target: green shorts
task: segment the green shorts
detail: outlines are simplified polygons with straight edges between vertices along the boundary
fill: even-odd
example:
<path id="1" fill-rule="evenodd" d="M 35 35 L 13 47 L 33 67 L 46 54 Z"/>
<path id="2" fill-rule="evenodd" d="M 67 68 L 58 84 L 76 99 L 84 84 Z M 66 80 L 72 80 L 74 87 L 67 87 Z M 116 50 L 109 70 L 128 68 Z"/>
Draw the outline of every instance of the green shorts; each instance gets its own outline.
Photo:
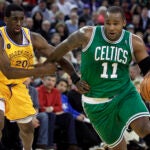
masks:
<path id="1" fill-rule="evenodd" d="M 128 128 L 129 124 L 134 120 L 137 118 L 144 116 L 150 116 L 149 112 L 139 94 L 139 93 L 134 90 L 133 91 L 129 90 L 127 91 L 129 92 L 123 92 L 115 97 L 110 101 L 105 103 L 95 104 L 83 103 L 83 106 L 85 111 L 93 126 L 99 135 L 102 140 L 111 148 L 114 147 L 120 143 L 123 138 L 123 135 L 126 128 Z"/>

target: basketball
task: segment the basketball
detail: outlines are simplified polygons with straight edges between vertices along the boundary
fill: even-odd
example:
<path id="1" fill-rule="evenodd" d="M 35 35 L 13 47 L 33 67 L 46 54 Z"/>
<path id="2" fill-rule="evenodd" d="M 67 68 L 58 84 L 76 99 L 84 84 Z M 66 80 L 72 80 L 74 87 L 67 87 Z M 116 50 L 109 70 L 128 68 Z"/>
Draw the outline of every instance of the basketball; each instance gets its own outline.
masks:
<path id="1" fill-rule="evenodd" d="M 140 85 L 140 93 L 142 97 L 145 101 L 149 101 L 150 103 L 150 75 L 146 75 Z"/>

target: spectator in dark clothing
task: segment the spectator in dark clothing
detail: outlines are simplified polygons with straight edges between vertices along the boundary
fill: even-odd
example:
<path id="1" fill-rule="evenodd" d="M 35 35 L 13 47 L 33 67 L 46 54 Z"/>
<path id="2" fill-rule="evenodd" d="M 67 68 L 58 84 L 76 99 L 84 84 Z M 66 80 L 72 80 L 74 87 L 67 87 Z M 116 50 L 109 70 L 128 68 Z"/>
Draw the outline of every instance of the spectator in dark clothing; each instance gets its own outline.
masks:
<path id="1" fill-rule="evenodd" d="M 87 150 L 91 147 L 96 146 L 94 145 L 99 145 L 101 141 L 96 133 L 91 126 L 90 122 L 87 121 L 89 121 L 83 113 L 77 111 L 73 108 L 72 107 L 69 102 L 68 99 L 67 95 L 65 93 L 67 92 L 68 86 L 69 85 L 67 80 L 63 78 L 61 78 L 57 83 L 56 88 L 60 91 L 61 95 L 62 104 L 64 112 L 68 112 L 69 113 L 73 116 L 75 120 L 76 130 L 77 137 L 79 146 L 83 149 L 81 150 Z"/>
<path id="2" fill-rule="evenodd" d="M 142 29 L 143 33 L 144 33 L 150 24 L 150 18 L 148 16 L 148 8 L 146 7 L 145 6 L 142 10 L 142 12 L 140 20 L 140 26 Z"/>
<path id="3" fill-rule="evenodd" d="M 52 34 L 50 30 L 51 30 L 50 27 L 51 29 L 51 24 L 49 20 L 44 20 L 42 23 L 41 30 L 38 32 L 48 41 L 46 42 L 50 43 L 51 35 Z"/>
<path id="4" fill-rule="evenodd" d="M 33 29 L 31 29 L 35 32 L 37 32 L 41 30 L 41 28 L 43 20 L 43 16 L 41 12 L 39 11 L 35 12 L 35 13 L 32 18 L 33 18 Z"/>
<path id="5" fill-rule="evenodd" d="M 67 95 L 68 95 L 68 98 L 70 103 L 73 108 L 79 112 L 83 113 L 84 111 L 82 105 L 81 98 L 81 94 L 78 92 L 76 87 L 75 87 L 69 91 Z"/>
<path id="6" fill-rule="evenodd" d="M 5 127 L 4 125 L 2 140 L 3 147 L 4 148 L 0 147 L 0 150 L 22 150 L 23 146 L 22 147 L 22 143 L 19 136 L 19 130 L 18 126 L 16 122 L 11 122 L 7 119 L 5 117 Z"/>
<path id="7" fill-rule="evenodd" d="M 90 5 L 89 4 L 85 4 L 83 10 L 83 11 L 79 18 L 81 19 L 81 18 L 86 20 L 86 22 L 90 21 L 91 20 L 91 16 L 90 12 L 91 14 Z"/>

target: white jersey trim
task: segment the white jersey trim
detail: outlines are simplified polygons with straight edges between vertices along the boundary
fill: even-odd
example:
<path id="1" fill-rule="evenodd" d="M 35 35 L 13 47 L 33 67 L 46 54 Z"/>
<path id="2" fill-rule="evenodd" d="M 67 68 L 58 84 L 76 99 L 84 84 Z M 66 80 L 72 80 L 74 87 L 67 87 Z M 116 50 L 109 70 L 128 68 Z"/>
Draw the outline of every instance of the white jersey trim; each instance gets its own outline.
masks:
<path id="1" fill-rule="evenodd" d="M 6 30 L 6 25 L 4 28 L 4 31 L 7 37 L 14 45 L 19 46 L 23 46 L 21 47 L 26 46 L 27 46 L 31 43 L 29 42 L 24 30 L 22 29 L 24 28 L 21 29 L 22 31 L 21 30 L 23 38 L 22 43 L 23 44 L 18 44 L 13 41 L 9 36 Z"/>
<path id="2" fill-rule="evenodd" d="M 93 29 L 91 37 L 88 43 L 85 48 L 82 49 L 82 52 L 88 51 L 87 50 L 90 46 L 93 41 L 95 35 L 96 27 L 93 27 Z"/>
<path id="3" fill-rule="evenodd" d="M 112 44 L 116 44 L 120 42 L 121 42 L 121 41 L 123 38 L 125 31 L 123 28 L 120 38 L 116 41 L 110 41 L 105 35 L 104 30 L 104 26 L 101 26 L 101 29 L 102 35 L 105 41 Z"/>
<path id="4" fill-rule="evenodd" d="M 0 99 L 0 110 L 2 110 L 5 114 L 5 103 L 3 99 Z"/>
<path id="5" fill-rule="evenodd" d="M 6 43 L 4 39 L 4 37 L 1 30 L 0 31 L 0 35 L 2 36 L 3 40 L 3 47 L 5 51 L 6 48 Z"/>
<path id="6" fill-rule="evenodd" d="M 130 33 L 129 42 L 131 53 L 132 54 L 133 54 L 133 50 L 132 39 L 132 33 Z"/>
<path id="7" fill-rule="evenodd" d="M 97 104 L 109 102 L 113 99 L 107 98 L 95 98 L 89 97 L 82 95 L 82 101 L 89 104 Z"/>

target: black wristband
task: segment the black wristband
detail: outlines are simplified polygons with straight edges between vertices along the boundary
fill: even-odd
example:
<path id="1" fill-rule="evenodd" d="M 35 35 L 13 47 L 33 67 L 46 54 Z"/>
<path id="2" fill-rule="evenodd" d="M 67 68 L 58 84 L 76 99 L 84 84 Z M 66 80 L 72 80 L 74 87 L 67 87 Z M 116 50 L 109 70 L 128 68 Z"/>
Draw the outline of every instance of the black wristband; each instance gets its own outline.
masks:
<path id="1" fill-rule="evenodd" d="M 76 73 L 72 73 L 74 74 L 71 74 L 71 79 L 74 84 L 76 84 L 80 79 L 80 78 Z"/>
<path id="2" fill-rule="evenodd" d="M 143 75 L 147 75 L 146 74 L 150 69 L 150 56 L 147 57 L 143 59 L 143 60 L 138 63 L 139 67 L 140 67 L 141 71 L 143 74 Z"/>

